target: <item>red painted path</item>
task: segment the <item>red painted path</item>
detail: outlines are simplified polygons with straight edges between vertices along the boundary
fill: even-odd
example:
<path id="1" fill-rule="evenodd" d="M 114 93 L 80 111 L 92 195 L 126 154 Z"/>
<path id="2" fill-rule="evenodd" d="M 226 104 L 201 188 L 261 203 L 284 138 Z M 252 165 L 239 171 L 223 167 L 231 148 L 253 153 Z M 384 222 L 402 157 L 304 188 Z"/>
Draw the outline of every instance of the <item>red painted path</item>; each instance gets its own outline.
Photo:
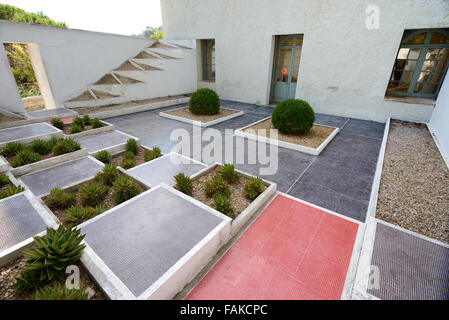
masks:
<path id="1" fill-rule="evenodd" d="M 340 299 L 342 292 L 358 228 L 358 224 L 286 197 L 279 194 L 258 218 L 190 293 L 186 298 L 192 300 L 213 299 L 224 299 L 253 300 L 264 299 L 270 300 L 283 299 Z"/>

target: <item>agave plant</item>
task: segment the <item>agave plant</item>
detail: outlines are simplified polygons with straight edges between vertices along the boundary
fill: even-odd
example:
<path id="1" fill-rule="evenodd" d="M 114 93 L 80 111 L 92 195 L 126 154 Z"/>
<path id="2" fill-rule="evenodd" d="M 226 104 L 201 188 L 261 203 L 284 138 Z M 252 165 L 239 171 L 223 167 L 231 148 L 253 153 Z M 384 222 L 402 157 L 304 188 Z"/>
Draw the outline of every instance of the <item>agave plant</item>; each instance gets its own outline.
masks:
<path id="1" fill-rule="evenodd" d="M 69 289 L 60 285 L 58 282 L 55 286 L 47 286 L 41 289 L 37 290 L 34 296 L 34 300 L 88 300 L 88 295 L 82 288 L 78 289 Z"/>
<path id="2" fill-rule="evenodd" d="M 50 281 L 56 278 L 62 280 L 65 274 L 65 270 L 67 266 L 75 264 L 79 261 L 85 248 L 85 244 L 81 244 L 85 236 L 80 234 L 81 230 L 72 228 L 67 228 L 62 225 L 57 229 L 47 228 L 46 235 L 34 237 L 35 247 L 24 251 L 24 255 L 27 259 L 27 265 L 24 271 L 33 272 L 40 272 L 40 282 Z"/>

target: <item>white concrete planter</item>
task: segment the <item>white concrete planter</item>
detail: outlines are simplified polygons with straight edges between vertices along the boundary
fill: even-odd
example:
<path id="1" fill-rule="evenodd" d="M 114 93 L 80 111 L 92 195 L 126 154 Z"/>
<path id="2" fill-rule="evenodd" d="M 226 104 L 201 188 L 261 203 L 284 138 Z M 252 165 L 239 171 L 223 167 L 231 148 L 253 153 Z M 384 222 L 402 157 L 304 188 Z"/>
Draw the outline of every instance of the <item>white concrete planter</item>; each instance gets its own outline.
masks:
<path id="1" fill-rule="evenodd" d="M 264 121 L 272 117 L 268 117 L 261 120 L 239 129 L 235 130 L 235 135 L 241 137 L 263 142 L 271 144 L 276 144 L 281 147 L 309 154 L 316 156 L 320 154 L 327 145 L 338 133 L 339 129 L 335 127 L 320 125 L 318 126 L 333 128 L 333 131 L 321 144 L 318 148 L 313 148 L 292 143 L 273 139 L 249 133 L 242 131 L 254 125 Z"/>
<path id="2" fill-rule="evenodd" d="M 250 205 L 233 220 L 231 224 L 231 236 L 233 236 L 239 232 L 239 231 L 245 224 L 260 208 L 264 206 L 269 199 L 276 193 L 277 188 L 277 184 L 266 180 L 262 179 L 264 184 L 267 188 L 254 200 L 252 201 Z M 215 163 L 200 171 L 196 174 L 191 176 L 192 181 L 200 177 L 215 169 L 218 166 L 222 165 L 218 163 Z M 243 172 L 239 170 L 234 170 L 244 176 L 250 178 L 257 178 L 256 176 Z"/>
<path id="3" fill-rule="evenodd" d="M 9 171 L 10 168 L 9 165 L 8 161 L 2 156 L 0 154 L 0 173 L 3 173 Z"/>
<path id="4" fill-rule="evenodd" d="M 180 104 L 186 103 L 190 100 L 189 96 L 184 98 L 181 98 L 163 101 L 146 104 L 137 106 L 129 107 L 118 109 L 101 111 L 94 113 L 88 115 L 92 118 L 104 119 L 123 115 L 135 113 L 152 110 L 164 107 Z"/>
<path id="5" fill-rule="evenodd" d="M 46 168 L 66 162 L 72 160 L 80 158 L 88 155 L 88 151 L 85 149 L 81 149 L 76 151 L 69 153 L 64 154 L 46 159 L 19 167 L 11 169 L 11 173 L 15 176 L 19 176 L 35 171 Z"/>
<path id="6" fill-rule="evenodd" d="M 50 140 L 55 137 L 56 138 L 63 138 L 64 134 L 62 130 L 56 128 L 49 124 L 45 122 L 43 123 L 48 126 L 49 126 L 56 131 L 54 132 L 40 135 L 36 135 L 21 139 L 16 140 L 6 141 L 2 143 L 0 143 L 0 149 L 3 149 L 8 143 L 13 142 L 17 142 L 25 145 L 31 143 L 33 140 L 38 139 L 46 141 Z M 24 124 L 26 125 L 17 126 L 13 126 L 14 128 L 25 127 L 23 126 L 28 126 L 30 124 Z M 39 123 L 43 121 L 39 119 Z M 7 129 L 11 129 L 9 128 L 4 128 Z"/>
<path id="7" fill-rule="evenodd" d="M 98 134 L 110 131 L 114 131 L 115 129 L 114 125 L 106 122 L 105 121 L 101 121 L 105 126 L 100 128 L 92 129 L 76 133 L 72 134 L 65 134 L 65 137 L 74 139 L 87 136 Z"/>
<path id="8" fill-rule="evenodd" d="M 238 112 L 218 119 L 207 122 L 203 122 L 189 119 L 182 117 L 176 116 L 165 112 L 161 112 L 158 114 L 162 117 L 187 123 L 196 126 L 203 127 L 207 127 L 235 118 L 243 115 L 245 113 L 242 111 L 236 110 L 228 108 L 221 108 L 224 110 L 229 110 L 238 111 Z M 184 107 L 176 109 L 170 111 L 180 110 L 186 108 Z"/>

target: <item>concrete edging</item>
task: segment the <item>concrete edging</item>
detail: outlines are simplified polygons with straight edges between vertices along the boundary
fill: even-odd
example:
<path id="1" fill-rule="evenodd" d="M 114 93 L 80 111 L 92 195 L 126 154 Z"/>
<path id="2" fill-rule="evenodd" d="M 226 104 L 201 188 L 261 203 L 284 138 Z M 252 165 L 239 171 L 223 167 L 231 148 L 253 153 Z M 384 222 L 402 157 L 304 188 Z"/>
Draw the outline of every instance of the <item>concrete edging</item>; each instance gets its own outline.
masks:
<path id="1" fill-rule="evenodd" d="M 170 119 L 179 121 L 190 124 L 196 126 L 205 128 L 234 118 L 244 115 L 244 112 L 240 110 L 237 110 L 229 108 L 223 108 L 221 109 L 228 110 L 236 111 L 238 112 L 224 117 L 207 122 L 203 122 L 189 119 L 182 117 L 177 116 L 163 112 L 159 112 L 159 116 Z M 182 107 L 177 109 L 171 110 L 169 111 L 174 111 L 182 109 L 184 109 L 187 107 Z"/>
<path id="2" fill-rule="evenodd" d="M 277 189 L 277 184 L 264 179 L 262 179 L 263 183 L 267 187 L 257 198 L 252 201 L 250 205 L 231 222 L 231 237 L 238 233 L 239 231 L 246 223 L 260 208 L 266 204 L 269 199 L 276 193 Z M 219 163 L 215 163 L 208 166 L 190 177 L 194 180 L 206 174 L 210 171 L 214 169 L 218 166 L 223 166 Z M 244 176 L 248 178 L 257 178 L 257 176 L 252 175 L 239 170 L 235 169 L 235 171 Z"/>
<path id="3" fill-rule="evenodd" d="M 94 135 L 115 130 L 115 126 L 114 125 L 101 120 L 100 121 L 106 126 L 102 127 L 88 130 L 72 134 L 65 134 L 65 137 L 74 139 L 83 137 L 88 136 Z"/>
<path id="4" fill-rule="evenodd" d="M 68 161 L 77 159 L 88 155 L 87 149 L 81 149 L 76 151 L 64 154 L 46 159 L 19 167 L 15 168 L 12 168 L 10 172 L 15 176 L 19 176 L 27 174 L 38 170 L 43 169 L 63 163 Z"/>
<path id="5" fill-rule="evenodd" d="M 318 124 L 315 125 L 319 126 L 326 127 L 334 129 L 330 135 L 324 140 L 318 148 L 313 148 L 292 143 L 279 140 L 275 140 L 270 138 L 265 137 L 248 133 L 243 131 L 244 130 L 254 125 L 267 120 L 272 116 L 265 118 L 244 127 L 234 130 L 234 135 L 249 139 L 277 145 L 280 147 L 297 151 L 313 155 L 318 156 L 323 150 L 337 134 L 339 132 L 339 128 Z"/>
<path id="6" fill-rule="evenodd" d="M 0 156 L 0 173 L 2 173 L 10 171 L 10 166 L 8 161 L 1 155 Z"/>

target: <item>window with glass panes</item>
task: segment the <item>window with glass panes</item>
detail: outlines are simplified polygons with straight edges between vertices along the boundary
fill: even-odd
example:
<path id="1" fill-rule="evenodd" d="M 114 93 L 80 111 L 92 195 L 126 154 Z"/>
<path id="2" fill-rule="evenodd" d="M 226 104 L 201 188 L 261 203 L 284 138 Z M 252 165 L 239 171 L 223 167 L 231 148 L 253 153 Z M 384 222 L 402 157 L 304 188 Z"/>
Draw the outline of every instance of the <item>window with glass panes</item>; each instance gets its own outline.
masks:
<path id="1" fill-rule="evenodd" d="M 393 69 L 386 94 L 404 96 L 409 96 L 429 98 L 436 98 L 448 68 L 449 56 L 449 29 L 427 29 L 423 30 L 405 30 Z"/>
<path id="2" fill-rule="evenodd" d="M 215 80 L 215 40 L 213 39 L 206 39 L 208 40 L 203 40 L 201 41 L 202 45 L 202 56 L 203 76 L 203 80 Z"/>

